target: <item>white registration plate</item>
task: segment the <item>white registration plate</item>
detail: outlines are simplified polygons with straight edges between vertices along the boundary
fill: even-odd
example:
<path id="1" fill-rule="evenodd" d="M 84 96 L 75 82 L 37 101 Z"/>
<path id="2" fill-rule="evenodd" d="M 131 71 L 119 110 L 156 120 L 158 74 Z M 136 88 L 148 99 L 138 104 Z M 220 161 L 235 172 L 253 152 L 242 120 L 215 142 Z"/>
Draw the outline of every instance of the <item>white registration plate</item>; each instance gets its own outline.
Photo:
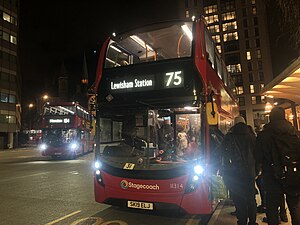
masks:
<path id="1" fill-rule="evenodd" d="M 127 204 L 128 207 L 131 208 L 135 208 L 149 210 L 153 210 L 153 203 L 142 202 L 132 201 L 128 201 Z"/>

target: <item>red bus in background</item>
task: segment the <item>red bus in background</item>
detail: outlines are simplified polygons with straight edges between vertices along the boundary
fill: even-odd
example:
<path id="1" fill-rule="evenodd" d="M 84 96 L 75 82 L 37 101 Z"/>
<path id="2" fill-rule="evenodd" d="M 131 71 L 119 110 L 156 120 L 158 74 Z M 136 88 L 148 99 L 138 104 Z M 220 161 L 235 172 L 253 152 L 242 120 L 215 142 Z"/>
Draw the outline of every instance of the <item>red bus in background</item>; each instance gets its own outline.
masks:
<path id="1" fill-rule="evenodd" d="M 80 155 L 93 151 L 94 147 L 94 120 L 92 114 L 90 113 L 76 102 L 61 102 L 59 103 L 47 103 L 44 105 L 41 125 L 42 133 L 42 141 L 39 146 L 39 148 L 43 156 L 60 157 L 72 158 L 73 159 Z"/>
<path id="2" fill-rule="evenodd" d="M 222 197 L 226 199 L 226 192 L 221 178 L 218 174 L 219 161 L 217 147 L 223 135 L 231 126 L 234 118 L 238 113 L 237 101 L 235 97 L 235 86 L 225 66 L 203 21 L 172 21 L 145 26 L 107 39 L 101 49 L 96 76 L 95 91 L 97 97 L 95 162 L 94 183 L 95 200 L 98 202 L 145 210 L 151 210 L 170 209 L 174 211 L 183 211 L 190 214 L 211 214 Z"/>

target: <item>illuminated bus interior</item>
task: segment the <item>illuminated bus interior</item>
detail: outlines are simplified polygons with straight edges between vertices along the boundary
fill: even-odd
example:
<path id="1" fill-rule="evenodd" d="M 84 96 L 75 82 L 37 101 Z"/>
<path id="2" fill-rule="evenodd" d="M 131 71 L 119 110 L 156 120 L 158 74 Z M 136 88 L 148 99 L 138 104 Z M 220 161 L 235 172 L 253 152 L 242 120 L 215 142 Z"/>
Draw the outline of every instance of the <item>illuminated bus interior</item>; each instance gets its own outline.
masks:
<path id="1" fill-rule="evenodd" d="M 124 66 L 146 62 L 157 61 L 176 58 L 191 57 L 192 45 L 192 22 L 180 22 L 167 24 L 165 23 L 156 25 L 152 30 L 142 31 L 137 31 L 134 33 L 127 33 L 123 35 L 122 34 L 110 40 L 105 61 L 105 68 Z"/>

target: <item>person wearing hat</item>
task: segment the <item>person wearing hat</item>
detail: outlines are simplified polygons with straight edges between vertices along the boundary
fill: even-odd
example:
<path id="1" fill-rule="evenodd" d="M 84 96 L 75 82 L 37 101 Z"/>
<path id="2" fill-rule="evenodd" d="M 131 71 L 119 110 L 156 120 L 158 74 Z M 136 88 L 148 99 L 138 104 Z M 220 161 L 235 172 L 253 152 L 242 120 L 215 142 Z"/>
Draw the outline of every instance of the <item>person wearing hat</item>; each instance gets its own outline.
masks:
<path id="1" fill-rule="evenodd" d="M 250 130 L 243 117 L 238 115 L 234 120 L 234 125 L 225 136 L 221 144 L 222 166 L 222 174 L 225 184 L 229 190 L 236 209 L 237 223 L 239 225 L 256 225 L 256 203 L 255 196 L 256 192 L 255 183 L 255 167 L 254 152 L 255 135 Z"/>
<path id="2" fill-rule="evenodd" d="M 266 217 L 269 225 L 278 225 L 282 219 L 282 221 L 287 222 L 285 206 L 282 206 L 284 202 L 284 194 L 286 194 L 286 200 L 291 215 L 292 225 L 300 225 L 300 189 L 284 189 L 283 185 L 276 177 L 274 170 L 274 161 L 273 156 L 278 153 L 274 138 L 279 138 L 283 137 L 287 138 L 291 136 L 297 135 L 297 131 L 290 122 L 285 119 L 285 110 L 281 107 L 274 107 L 269 114 L 270 122 L 264 126 L 263 130 L 259 134 L 258 132 L 255 147 L 256 170 L 258 175 L 262 174 L 264 188 L 266 192 Z"/>

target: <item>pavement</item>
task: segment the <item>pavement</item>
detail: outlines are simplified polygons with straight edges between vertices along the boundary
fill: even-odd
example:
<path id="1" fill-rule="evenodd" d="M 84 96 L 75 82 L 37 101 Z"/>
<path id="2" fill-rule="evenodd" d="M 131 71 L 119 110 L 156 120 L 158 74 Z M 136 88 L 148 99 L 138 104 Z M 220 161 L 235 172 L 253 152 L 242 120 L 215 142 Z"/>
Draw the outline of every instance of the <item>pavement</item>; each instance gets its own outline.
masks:
<path id="1" fill-rule="evenodd" d="M 221 202 L 213 214 L 208 224 L 206 225 L 235 225 L 237 224 L 237 220 L 236 216 L 230 215 L 232 214 L 230 213 L 235 211 L 235 208 L 231 201 L 227 200 L 222 202 Z M 268 224 L 262 221 L 265 216 L 265 213 L 258 213 L 257 216 L 257 220 L 256 222 L 260 225 L 268 225 Z M 289 212 L 287 211 L 289 222 L 285 223 L 281 222 L 280 224 L 285 225 L 292 225 L 291 222 L 291 220 Z M 260 200 L 257 194 L 257 203 L 260 204 Z"/>

